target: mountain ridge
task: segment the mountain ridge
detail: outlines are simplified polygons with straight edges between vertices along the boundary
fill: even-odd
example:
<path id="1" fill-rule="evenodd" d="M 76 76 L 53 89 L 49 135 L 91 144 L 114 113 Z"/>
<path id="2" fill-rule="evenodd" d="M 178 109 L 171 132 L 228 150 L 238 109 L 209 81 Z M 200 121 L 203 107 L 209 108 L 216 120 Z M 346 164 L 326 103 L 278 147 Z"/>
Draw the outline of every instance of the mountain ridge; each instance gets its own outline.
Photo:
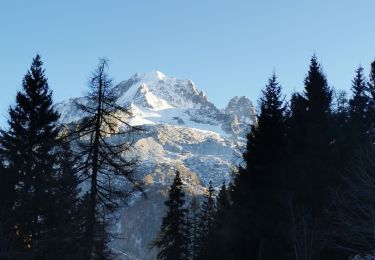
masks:
<path id="1" fill-rule="evenodd" d="M 173 179 L 176 170 L 180 171 L 188 199 L 192 196 L 202 194 L 210 181 L 218 188 L 223 181 L 227 182 L 231 180 L 233 172 L 241 157 L 241 149 L 245 144 L 245 137 L 255 119 L 254 106 L 247 97 L 233 97 L 225 108 L 220 110 L 214 105 L 202 91 L 197 88 L 192 80 L 183 80 L 167 76 L 157 70 L 149 73 L 135 74 L 127 80 L 121 82 L 115 86 L 118 96 L 118 105 L 128 108 L 132 115 L 123 119 L 132 125 L 142 126 L 143 131 L 134 137 L 134 154 L 140 162 L 136 169 L 138 176 L 144 180 L 148 199 L 144 200 L 142 196 L 134 195 L 129 206 L 120 210 L 114 220 L 113 231 L 124 238 L 112 241 L 111 246 L 116 252 L 120 252 L 119 259 L 154 259 L 155 251 L 147 249 L 151 241 L 155 236 L 160 226 L 161 219 L 164 214 L 164 202 L 169 186 Z M 75 101 L 86 102 L 85 97 L 81 97 L 62 102 L 56 105 L 56 109 L 61 113 L 61 124 L 75 124 L 84 116 L 75 105 Z"/>

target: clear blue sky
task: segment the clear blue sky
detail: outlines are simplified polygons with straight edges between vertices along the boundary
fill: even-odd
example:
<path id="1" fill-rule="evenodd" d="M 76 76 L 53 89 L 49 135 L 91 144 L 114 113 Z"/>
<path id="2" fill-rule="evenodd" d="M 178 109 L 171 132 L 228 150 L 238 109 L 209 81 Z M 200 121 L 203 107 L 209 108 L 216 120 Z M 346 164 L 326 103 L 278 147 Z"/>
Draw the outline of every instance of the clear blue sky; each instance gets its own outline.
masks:
<path id="1" fill-rule="evenodd" d="M 7 107 L 14 102 L 16 91 L 20 88 L 23 76 L 28 68 L 34 55 L 40 53 L 45 63 L 46 72 L 56 101 L 81 95 L 85 89 L 87 80 L 99 57 L 107 57 L 110 61 L 110 73 L 116 82 L 126 79 L 134 73 L 159 70 L 168 75 L 191 79 L 220 107 L 224 107 L 232 95 L 246 95 L 255 101 L 274 68 L 286 93 L 302 89 L 304 76 L 307 70 L 310 56 L 315 52 L 323 65 L 330 84 L 336 88 L 349 89 L 354 69 L 361 63 L 368 73 L 369 64 L 375 57 L 375 0 L 369 0 L 214 0 L 66 0 L 62 1 L 40 0 L 0 0 L 0 126 L 7 115 Z"/>

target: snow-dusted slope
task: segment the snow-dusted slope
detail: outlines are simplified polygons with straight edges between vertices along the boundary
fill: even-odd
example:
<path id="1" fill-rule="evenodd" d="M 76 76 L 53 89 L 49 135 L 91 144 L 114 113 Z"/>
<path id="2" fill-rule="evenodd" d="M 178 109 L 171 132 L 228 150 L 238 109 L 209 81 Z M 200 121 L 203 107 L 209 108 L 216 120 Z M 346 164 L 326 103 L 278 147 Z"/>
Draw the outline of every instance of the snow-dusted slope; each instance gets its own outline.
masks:
<path id="1" fill-rule="evenodd" d="M 240 159 L 239 147 L 243 146 L 244 137 L 255 118 L 254 108 L 250 100 L 245 97 L 234 97 L 224 110 L 219 110 L 213 103 L 209 102 L 205 94 L 197 89 L 194 83 L 190 80 L 182 80 L 166 76 L 158 71 L 142 74 L 136 74 L 128 80 L 122 82 L 115 87 L 118 93 L 118 104 L 130 109 L 132 116 L 125 119 L 131 124 L 141 126 L 145 130 L 135 137 L 135 153 L 139 160 L 138 173 L 145 180 L 148 199 L 137 196 L 133 198 L 129 206 L 121 211 L 114 227 L 124 239 L 113 241 L 112 245 L 115 251 L 120 253 L 119 259 L 154 259 L 155 252 L 149 249 L 149 244 L 154 237 L 159 227 L 164 211 L 163 203 L 166 195 L 166 191 L 173 179 L 176 168 L 181 172 L 185 187 L 188 195 L 201 194 L 211 179 L 216 187 L 231 179 L 231 172 Z M 57 105 L 63 124 L 73 123 L 81 119 L 82 115 L 74 104 L 77 100 L 71 99 Z M 82 97 L 79 101 L 84 102 L 86 98 Z"/>

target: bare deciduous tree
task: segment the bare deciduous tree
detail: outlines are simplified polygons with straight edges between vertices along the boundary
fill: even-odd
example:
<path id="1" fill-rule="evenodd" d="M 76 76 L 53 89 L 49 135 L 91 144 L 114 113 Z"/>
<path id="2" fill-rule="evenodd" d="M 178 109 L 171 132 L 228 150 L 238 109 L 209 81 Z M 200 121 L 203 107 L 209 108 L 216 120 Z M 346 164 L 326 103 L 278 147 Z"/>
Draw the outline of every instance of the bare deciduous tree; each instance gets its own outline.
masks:
<path id="1" fill-rule="evenodd" d="M 337 234 L 333 240 L 334 246 L 347 251 L 355 255 L 366 255 L 375 253 L 375 161 L 374 157 L 375 152 L 373 148 L 370 148 L 360 151 L 353 161 L 353 164 L 345 181 L 346 187 L 337 194 L 335 201 L 335 207 L 337 211 Z"/>
<path id="2" fill-rule="evenodd" d="M 322 238 L 320 230 L 318 225 L 312 216 L 311 212 L 306 208 L 302 205 L 297 205 L 290 200 L 290 204 L 291 228 L 287 233 L 291 236 L 290 241 L 292 248 L 293 253 L 296 260 L 312 260 L 319 253 L 322 248 Z"/>

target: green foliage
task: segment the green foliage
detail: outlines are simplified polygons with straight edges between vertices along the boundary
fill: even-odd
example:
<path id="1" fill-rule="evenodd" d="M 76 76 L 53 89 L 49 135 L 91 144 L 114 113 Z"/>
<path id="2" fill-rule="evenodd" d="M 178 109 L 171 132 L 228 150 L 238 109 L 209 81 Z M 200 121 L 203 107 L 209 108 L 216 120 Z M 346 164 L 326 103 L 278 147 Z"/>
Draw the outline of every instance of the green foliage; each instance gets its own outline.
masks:
<path id="1" fill-rule="evenodd" d="M 23 80 L 23 89 L 17 93 L 15 106 L 9 108 L 9 131 L 1 131 L 1 153 L 4 159 L 8 173 L 14 186 L 14 198 L 11 225 L 16 229 L 11 232 L 16 234 L 17 253 L 29 257 L 44 257 L 41 251 L 42 243 L 47 232 L 46 225 L 51 219 L 51 206 L 54 202 L 53 188 L 54 184 L 54 166 L 56 162 L 54 155 L 54 150 L 57 144 L 57 121 L 60 115 L 52 109 L 52 94 L 49 88 L 42 66 L 42 62 L 38 54 L 34 59 L 30 68 Z"/>

